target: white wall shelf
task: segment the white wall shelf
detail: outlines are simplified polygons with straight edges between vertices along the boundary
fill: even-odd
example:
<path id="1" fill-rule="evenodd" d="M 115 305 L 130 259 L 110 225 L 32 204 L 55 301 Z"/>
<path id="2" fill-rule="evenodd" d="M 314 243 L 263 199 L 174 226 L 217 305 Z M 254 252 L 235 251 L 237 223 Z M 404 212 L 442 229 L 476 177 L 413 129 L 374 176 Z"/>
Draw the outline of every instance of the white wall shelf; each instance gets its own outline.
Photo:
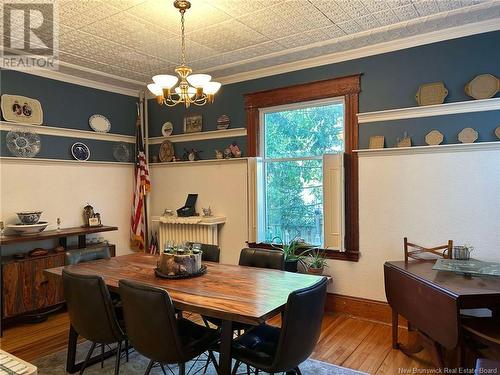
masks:
<path id="1" fill-rule="evenodd" d="M 149 167 L 164 167 L 185 166 L 190 165 L 194 166 L 198 165 L 215 164 L 222 164 L 238 162 L 245 162 L 246 164 L 248 158 L 244 157 L 239 158 L 223 159 L 212 159 L 192 161 L 181 161 L 171 162 L 149 163 Z"/>
<path id="2" fill-rule="evenodd" d="M 179 142 L 196 141 L 212 139 L 227 138 L 238 137 L 247 135 L 247 129 L 242 127 L 240 128 L 231 128 L 223 130 L 208 131 L 202 132 L 192 133 L 178 134 L 172 135 L 168 137 L 149 137 L 149 145 L 157 144 L 161 144 L 163 141 L 168 140 L 174 143 Z"/>
<path id="3" fill-rule="evenodd" d="M 403 155 L 408 154 L 436 153 L 441 152 L 463 152 L 483 150 L 500 150 L 500 141 L 495 141 L 493 142 L 488 142 L 449 144 L 442 145 L 422 146 L 405 147 L 395 148 L 365 149 L 353 150 L 360 156 L 371 156 L 394 155 L 399 154 Z"/>
<path id="4" fill-rule="evenodd" d="M 55 164 L 60 164 L 62 163 L 83 165 L 111 165 L 133 167 L 135 163 L 129 162 L 107 161 L 98 161 L 92 160 L 82 161 L 70 159 L 60 159 L 40 158 L 36 158 L 10 157 L 2 156 L 0 159 L 0 163 L 32 163 Z"/>
<path id="5" fill-rule="evenodd" d="M 25 128 L 25 129 L 36 132 L 38 134 L 66 137 L 70 137 L 86 139 L 90 139 L 131 143 L 135 143 L 135 136 L 110 133 L 103 133 L 99 132 L 59 127 L 44 125 L 36 125 L 17 123 L 14 122 L 0 121 L 0 130 L 7 131 L 21 129 Z"/>
<path id="6" fill-rule="evenodd" d="M 358 124 L 363 124 L 375 122 L 428 117 L 439 116 L 453 114 L 478 112 L 496 110 L 500 110 L 500 98 L 491 98 L 493 99 L 474 100 L 441 104 L 437 105 L 421 106 L 397 109 L 360 113 L 358 115 Z"/>

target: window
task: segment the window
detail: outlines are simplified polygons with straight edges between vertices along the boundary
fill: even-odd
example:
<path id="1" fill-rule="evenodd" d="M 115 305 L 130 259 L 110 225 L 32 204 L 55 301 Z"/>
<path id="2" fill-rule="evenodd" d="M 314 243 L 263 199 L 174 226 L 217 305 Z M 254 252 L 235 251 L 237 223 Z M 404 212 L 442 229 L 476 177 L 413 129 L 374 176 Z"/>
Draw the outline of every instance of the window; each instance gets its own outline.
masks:
<path id="1" fill-rule="evenodd" d="M 361 74 L 349 76 L 245 94 L 245 106 L 247 121 L 247 152 L 250 157 L 249 166 L 248 190 L 249 194 L 249 230 L 248 241 L 250 246 L 266 247 L 265 243 L 258 243 L 270 238 L 274 230 L 284 232 L 287 223 L 282 210 L 277 209 L 290 191 L 296 192 L 301 200 L 300 205 L 308 204 L 312 207 L 306 210 L 307 216 L 312 216 L 317 220 L 319 209 L 322 222 L 312 224 L 313 219 L 308 217 L 299 223 L 305 228 L 310 227 L 310 231 L 304 237 L 310 236 L 317 243 L 322 242 L 326 244 L 341 240 L 344 246 L 332 246 L 346 251 L 328 249 L 327 253 L 329 258 L 342 260 L 355 261 L 359 260 L 358 163 L 357 155 L 355 151 L 358 147 L 358 126 L 357 119 Z M 333 108 L 343 108 L 343 131 L 335 124 L 333 129 L 317 131 L 318 147 L 312 147 L 311 144 L 303 145 L 296 141 L 308 136 L 300 124 L 295 126 L 302 116 L 318 115 Z M 286 185 L 280 178 L 293 169 L 299 169 L 304 172 L 294 174 L 294 178 L 301 182 L 296 186 Z M 294 128 L 284 128 L 274 125 L 284 121 L 284 117 Z M 271 187 L 266 189 L 262 184 L 267 178 Z M 334 136 L 342 135 L 343 142 L 336 142 Z M 343 146 L 343 158 L 333 153 L 341 151 Z M 344 175 L 343 183 L 329 183 L 335 181 L 340 181 Z M 342 233 L 336 232 L 336 228 L 342 227 Z M 320 232 L 317 228 L 322 226 L 324 230 Z M 334 199 L 325 199 L 327 195 Z M 273 145 L 273 140 L 279 144 Z"/>
<path id="2" fill-rule="evenodd" d="M 333 247 L 340 250 L 342 245 L 325 242 L 324 229 L 324 217 L 331 212 L 325 212 L 324 200 L 334 199 L 327 193 L 332 189 L 324 189 L 324 157 L 328 154 L 342 154 L 344 150 L 344 99 L 340 98 L 307 102 L 264 109 L 260 111 L 260 148 L 263 165 L 261 179 L 264 213 L 259 232 L 263 237 L 258 241 L 271 242 L 275 236 L 287 241 L 297 236 L 312 244 L 323 247 Z M 337 202 L 330 208 L 340 210 L 338 214 L 343 219 L 343 204 Z M 334 183 L 341 184 L 340 178 Z"/>

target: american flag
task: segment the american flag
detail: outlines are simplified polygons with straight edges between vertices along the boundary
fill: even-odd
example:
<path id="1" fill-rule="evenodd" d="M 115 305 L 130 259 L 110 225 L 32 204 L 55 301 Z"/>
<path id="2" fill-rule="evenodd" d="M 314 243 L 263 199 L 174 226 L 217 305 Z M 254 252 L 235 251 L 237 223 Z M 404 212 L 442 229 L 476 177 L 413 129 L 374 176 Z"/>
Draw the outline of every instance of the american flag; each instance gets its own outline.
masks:
<path id="1" fill-rule="evenodd" d="M 136 145 L 135 150 L 136 156 L 134 172 L 135 182 L 131 222 L 131 249 L 138 251 L 144 251 L 145 245 L 145 211 L 144 209 L 145 195 L 151 191 L 151 185 L 149 175 L 149 171 L 145 153 L 144 143 L 140 116 L 138 116 L 136 124 Z"/>

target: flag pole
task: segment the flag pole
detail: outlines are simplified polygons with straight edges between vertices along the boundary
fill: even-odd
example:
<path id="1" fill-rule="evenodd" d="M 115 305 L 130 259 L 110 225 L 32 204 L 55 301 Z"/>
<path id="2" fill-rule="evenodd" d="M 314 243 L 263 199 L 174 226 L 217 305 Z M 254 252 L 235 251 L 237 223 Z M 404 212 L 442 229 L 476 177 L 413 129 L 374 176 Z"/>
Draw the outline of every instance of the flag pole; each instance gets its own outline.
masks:
<path id="1" fill-rule="evenodd" d="M 147 206 L 148 201 L 146 191 L 146 187 L 142 185 L 143 194 L 144 200 L 143 198 L 144 221 L 144 252 L 147 252 L 149 248 L 149 233 L 148 208 L 148 204 Z M 147 146 L 146 142 L 147 136 L 145 132 L 146 131 L 144 111 L 144 92 L 140 92 L 140 103 L 137 107 L 138 109 L 138 114 L 141 119 L 141 126 L 143 131 L 141 132 L 143 136 L 142 143 L 143 141 L 146 158 L 146 163 L 148 163 L 147 151 Z"/>

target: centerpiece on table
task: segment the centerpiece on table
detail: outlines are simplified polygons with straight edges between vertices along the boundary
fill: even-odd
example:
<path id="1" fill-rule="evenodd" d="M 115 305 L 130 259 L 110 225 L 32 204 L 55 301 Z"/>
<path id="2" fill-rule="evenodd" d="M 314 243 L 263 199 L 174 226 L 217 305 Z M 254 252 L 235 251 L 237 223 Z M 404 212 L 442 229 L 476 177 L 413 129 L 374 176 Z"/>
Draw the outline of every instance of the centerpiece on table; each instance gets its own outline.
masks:
<path id="1" fill-rule="evenodd" d="M 207 269 L 202 263 L 202 251 L 197 248 L 191 248 L 181 245 L 176 247 L 172 246 L 168 246 L 160 255 L 155 272 L 158 277 L 173 279 L 194 277 L 202 275 L 206 273 Z"/>

